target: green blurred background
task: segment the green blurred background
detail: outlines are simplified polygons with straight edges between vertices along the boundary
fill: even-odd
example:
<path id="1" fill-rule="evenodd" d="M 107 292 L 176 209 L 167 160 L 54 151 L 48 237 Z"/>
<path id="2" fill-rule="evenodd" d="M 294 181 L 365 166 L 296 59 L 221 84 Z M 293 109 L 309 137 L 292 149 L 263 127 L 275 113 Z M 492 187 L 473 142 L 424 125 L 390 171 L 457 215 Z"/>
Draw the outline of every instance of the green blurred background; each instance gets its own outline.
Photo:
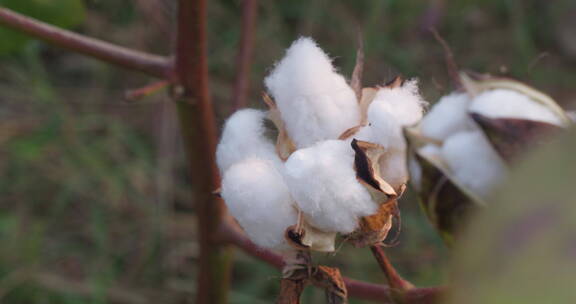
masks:
<path id="1" fill-rule="evenodd" d="M 123 97 L 126 90 L 148 85 L 153 79 L 46 45 L 5 29 L 0 29 L 0 303 L 193 303 L 197 254 L 194 197 L 189 190 L 197 177 L 188 175 L 173 107 L 164 92 L 139 101 L 126 102 Z M 295 0 L 291 1 L 260 1 L 251 81 L 250 106 L 264 108 L 259 98 L 263 79 L 291 41 L 302 35 L 311 35 L 331 55 L 344 74 L 350 75 L 354 63 L 358 28 L 364 33 L 366 57 L 365 85 L 378 85 L 398 74 L 420 78 L 423 93 L 431 103 L 451 89 L 443 61 L 443 50 L 426 29 L 436 27 L 452 48 L 461 68 L 518 78 L 550 94 L 569 109 L 576 100 L 576 3 L 571 0 L 482 0 L 444 1 L 398 0 L 362 1 Z M 0 4 L 43 20 L 124 46 L 169 55 L 174 29 L 176 0 L 0 0 Z M 402 199 L 402 232 L 399 245 L 387 251 L 404 276 L 420 287 L 447 283 L 449 253 L 422 214 L 411 192 Z M 240 30 L 241 0 L 213 0 L 208 6 L 211 89 L 220 124 L 231 112 L 235 65 Z M 278 289 L 279 271 L 236 251 L 230 303 L 271 303 Z M 385 281 L 368 249 L 355 249 L 345 244 L 335 256 L 316 256 L 323 263 L 340 267 L 345 275 L 374 282 Z M 303 303 L 320 303 L 324 294 L 312 289 L 306 291 Z"/>

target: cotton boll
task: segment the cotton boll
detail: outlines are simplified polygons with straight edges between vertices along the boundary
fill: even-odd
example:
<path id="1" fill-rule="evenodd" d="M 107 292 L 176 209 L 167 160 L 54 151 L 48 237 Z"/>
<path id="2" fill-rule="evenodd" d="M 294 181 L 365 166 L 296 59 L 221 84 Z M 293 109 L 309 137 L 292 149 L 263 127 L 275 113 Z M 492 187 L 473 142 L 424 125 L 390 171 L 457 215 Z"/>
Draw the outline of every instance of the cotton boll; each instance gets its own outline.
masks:
<path id="1" fill-rule="evenodd" d="M 427 103 L 422 97 L 419 92 L 417 79 L 412 79 L 403 83 L 401 87 L 391 88 L 386 87 L 379 89 L 374 99 L 373 103 L 382 103 L 385 105 L 393 112 L 397 122 L 402 126 L 414 125 L 421 120 L 423 114 L 423 110 Z"/>
<path id="2" fill-rule="evenodd" d="M 442 97 L 431 109 L 422 120 L 421 125 L 421 133 L 426 137 L 440 141 L 444 140 L 454 133 L 462 131 L 473 130 L 474 126 L 468 115 L 468 107 L 469 103 L 468 96 L 463 93 L 452 93 L 452 94 Z"/>
<path id="3" fill-rule="evenodd" d="M 525 119 L 544 122 L 561 126 L 564 125 L 561 118 L 554 113 L 545 106 L 533 100 L 529 97 L 525 95 L 515 91 L 503 89 L 496 89 L 483 92 L 473 99 L 470 108 L 470 112 L 477 113 L 492 118 L 510 118 Z"/>
<path id="4" fill-rule="evenodd" d="M 311 38 L 300 38 L 293 43 L 284 57 L 265 80 L 265 84 L 268 90 L 274 98 L 286 127 L 288 133 L 298 148 L 308 147 L 319 141 L 330 139 L 336 139 L 346 130 L 359 124 L 360 115 L 358 103 L 354 92 L 343 77 L 335 71 L 330 59 Z"/>
<path id="5" fill-rule="evenodd" d="M 303 211 L 309 223 L 318 229 L 329 232 L 351 233 L 357 227 L 359 217 L 374 214 L 377 210 L 378 205 L 373 201 L 369 192 L 357 181 L 354 166 L 354 153 L 348 142 L 337 140 L 327 140 L 319 143 L 311 147 L 299 150 L 293 153 L 285 164 L 285 170 L 286 180 L 299 209 Z"/>
<path id="6" fill-rule="evenodd" d="M 491 193 L 495 186 L 503 180 L 507 172 L 506 166 L 503 161 L 497 154 L 483 134 L 479 131 L 468 131 L 455 134 L 447 139 L 444 143 L 441 151 L 443 159 L 447 164 L 455 178 L 459 182 L 484 199 Z"/>
<path id="7" fill-rule="evenodd" d="M 265 136 L 265 128 L 264 124 L 266 117 L 266 113 L 262 111 L 250 109 L 245 109 L 236 112 L 226 121 L 220 142 L 217 147 L 216 156 L 217 164 L 223 174 L 231 165 L 251 157 L 256 157 L 271 160 L 275 162 L 280 162 L 275 150 L 275 146 Z"/>
<path id="8" fill-rule="evenodd" d="M 284 234 L 287 227 L 296 224 L 297 220 L 296 210 L 293 206 L 293 200 L 281 174 L 277 170 L 275 165 L 270 161 L 254 158 L 249 158 L 230 167 L 224 174 L 222 182 L 222 190 L 221 194 L 228 207 L 230 214 L 235 217 L 250 239 L 261 247 L 283 250 L 288 249 L 289 245 L 284 241 Z"/>
<path id="9" fill-rule="evenodd" d="M 427 104 L 419 94 L 416 80 L 411 80 L 404 83 L 402 86 L 394 88 L 380 88 L 368 108 L 367 117 L 369 125 L 372 129 L 372 139 L 367 141 L 378 143 L 387 149 L 404 149 L 405 143 L 402 131 L 402 127 L 413 125 L 422 119 L 423 111 L 423 107 Z"/>
<path id="10" fill-rule="evenodd" d="M 389 184 L 395 189 L 398 189 L 407 182 L 408 178 L 408 172 L 406 154 L 405 150 L 392 150 L 386 152 L 380 159 L 379 163 L 380 169 L 380 176 Z"/>

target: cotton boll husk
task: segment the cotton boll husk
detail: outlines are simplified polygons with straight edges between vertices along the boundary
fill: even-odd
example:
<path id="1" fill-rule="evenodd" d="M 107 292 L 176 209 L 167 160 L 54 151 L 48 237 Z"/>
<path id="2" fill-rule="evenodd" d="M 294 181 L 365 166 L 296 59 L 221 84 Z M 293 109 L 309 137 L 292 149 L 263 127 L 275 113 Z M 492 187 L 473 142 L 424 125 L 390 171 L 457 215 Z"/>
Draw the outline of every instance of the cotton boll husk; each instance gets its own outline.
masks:
<path id="1" fill-rule="evenodd" d="M 455 134 L 447 139 L 444 143 L 441 150 L 443 159 L 447 164 L 455 179 L 474 193 L 485 199 L 492 192 L 493 188 L 503 180 L 507 173 L 506 165 L 493 148 L 483 134 L 479 131 L 468 131 Z"/>
<path id="2" fill-rule="evenodd" d="M 443 97 L 435 104 L 421 121 L 421 132 L 423 136 L 440 141 L 444 140 L 453 134 L 462 131 L 471 130 L 475 129 L 473 123 L 468 115 L 469 97 L 463 93 L 453 93 Z"/>
<path id="3" fill-rule="evenodd" d="M 287 227 L 296 224 L 297 218 L 296 210 L 293 205 L 293 200 L 280 172 L 271 161 L 255 158 L 249 158 L 230 167 L 224 174 L 222 182 L 222 190 L 221 194 L 228 207 L 230 214 L 235 217 L 248 236 L 253 242 L 262 247 L 283 250 L 289 249 L 289 245 L 285 242 L 284 234 Z"/>
<path id="4" fill-rule="evenodd" d="M 346 130 L 359 124 L 360 116 L 359 106 L 354 92 L 343 77 L 336 72 L 329 57 L 309 38 L 300 38 L 293 43 L 284 57 L 265 80 L 265 84 L 268 90 L 274 98 L 286 127 L 288 133 L 298 148 L 308 147 L 319 141 L 330 139 L 336 139 Z"/>
<path id="5" fill-rule="evenodd" d="M 273 161 L 279 163 L 280 160 L 275 151 L 275 147 L 269 139 L 265 137 L 265 125 L 266 113 L 259 110 L 249 109 L 245 109 L 236 112 L 226 121 L 220 142 L 217 147 L 216 156 L 217 164 L 222 173 L 234 164 L 251 157 L 256 157 Z"/>
<path id="6" fill-rule="evenodd" d="M 544 105 L 537 102 L 525 95 L 515 91 L 504 89 L 495 89 L 483 92 L 473 99 L 470 106 L 469 111 L 483 115 L 492 118 L 507 118 L 524 119 L 544 122 L 560 126 L 564 125 L 562 119 Z"/>
<path id="7" fill-rule="evenodd" d="M 369 192 L 357 181 L 354 166 L 354 153 L 348 142 L 337 140 L 327 140 L 319 143 L 311 147 L 299 150 L 293 153 L 285 164 L 285 170 L 286 180 L 299 209 L 302 210 L 308 222 L 313 226 L 321 230 L 328 232 L 350 233 L 357 228 L 359 217 L 370 215 L 376 213 L 378 205 L 373 201 Z"/>

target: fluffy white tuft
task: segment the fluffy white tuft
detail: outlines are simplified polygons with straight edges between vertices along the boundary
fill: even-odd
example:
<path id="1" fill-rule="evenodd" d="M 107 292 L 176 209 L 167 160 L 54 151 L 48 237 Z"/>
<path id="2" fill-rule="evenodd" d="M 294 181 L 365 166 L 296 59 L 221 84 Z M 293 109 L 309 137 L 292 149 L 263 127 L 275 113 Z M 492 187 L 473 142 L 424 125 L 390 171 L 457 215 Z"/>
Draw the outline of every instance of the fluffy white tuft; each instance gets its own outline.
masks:
<path id="1" fill-rule="evenodd" d="M 497 89 L 484 92 L 473 99 L 470 108 L 470 112 L 478 113 L 493 118 L 512 118 L 525 119 L 550 123 L 561 126 L 563 125 L 562 119 L 545 106 L 533 100 L 529 97 L 525 95 L 515 91 L 503 89 Z"/>
<path id="2" fill-rule="evenodd" d="M 485 137 L 480 131 L 466 131 L 455 134 L 447 139 L 443 144 L 441 152 L 444 160 L 447 164 L 454 176 L 458 181 L 480 197 L 485 198 L 491 193 L 495 186 L 505 178 L 507 172 L 506 165 Z"/>
<path id="3" fill-rule="evenodd" d="M 388 149 L 403 149 L 405 145 L 402 133 L 402 127 L 413 125 L 422 120 L 423 110 L 427 103 L 423 100 L 418 91 L 417 80 L 410 80 L 405 82 L 402 86 L 395 88 L 381 88 L 378 92 L 368 108 L 367 116 L 368 122 L 367 128 L 372 131 L 360 130 L 360 137 L 370 136 L 373 138 L 361 139 L 377 143 Z"/>
<path id="4" fill-rule="evenodd" d="M 375 214 L 378 205 L 373 201 L 369 192 L 357 181 L 354 166 L 354 152 L 347 142 L 338 140 L 327 140 L 319 143 L 311 147 L 295 151 L 286 162 L 286 180 L 299 209 L 303 211 L 309 223 L 319 229 L 329 232 L 351 233 L 357 227 L 359 217 Z"/>
<path id="5" fill-rule="evenodd" d="M 235 112 L 226 122 L 220 141 L 217 147 L 216 156 L 217 164 L 223 174 L 231 165 L 251 157 L 256 157 L 271 160 L 275 162 L 281 162 L 275 151 L 275 147 L 269 139 L 265 137 L 265 129 L 264 122 L 266 118 L 266 113 L 262 111 L 251 109 L 246 109 Z"/>
<path id="6" fill-rule="evenodd" d="M 469 130 L 473 130 L 474 126 L 468 115 L 468 107 L 469 103 L 468 96 L 463 93 L 453 93 L 443 97 L 436 103 L 422 120 L 421 125 L 421 132 L 426 137 L 442 141 L 457 132 Z"/>
<path id="7" fill-rule="evenodd" d="M 299 148 L 308 147 L 319 141 L 338 138 L 344 131 L 358 124 L 360 117 L 358 102 L 353 91 L 342 76 L 336 72 L 329 57 L 309 38 L 300 38 L 293 43 L 284 57 L 265 80 L 267 89 L 275 99 L 288 133 Z"/>
<path id="8" fill-rule="evenodd" d="M 255 158 L 249 158 L 230 167 L 224 174 L 222 182 L 222 195 L 230 212 L 237 220 L 252 241 L 262 247 L 280 250 L 288 249 L 289 245 L 284 240 L 284 235 L 286 228 L 296 223 L 297 217 L 292 198 L 282 176 L 273 163 L 269 161 Z"/>

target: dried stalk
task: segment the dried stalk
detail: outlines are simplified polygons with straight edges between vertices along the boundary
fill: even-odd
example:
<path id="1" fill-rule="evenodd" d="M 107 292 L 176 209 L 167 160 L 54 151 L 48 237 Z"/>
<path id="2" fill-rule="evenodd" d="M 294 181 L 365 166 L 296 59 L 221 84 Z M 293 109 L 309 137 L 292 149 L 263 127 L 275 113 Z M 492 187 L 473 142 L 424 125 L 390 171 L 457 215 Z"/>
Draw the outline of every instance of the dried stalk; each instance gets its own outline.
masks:
<path id="1" fill-rule="evenodd" d="M 235 109 L 241 108 L 246 106 L 250 83 L 250 69 L 252 65 L 254 46 L 254 36 L 257 14 L 258 4 L 257 0 L 244 0 L 242 3 L 243 8 L 242 13 L 242 19 L 240 45 L 237 60 L 236 80 L 233 95 L 233 105 Z"/>
<path id="2" fill-rule="evenodd" d="M 370 248 L 381 269 L 386 276 L 389 284 L 391 288 L 403 291 L 409 290 L 414 288 L 414 285 L 402 278 L 389 260 L 384 251 L 383 248 L 378 245 L 374 245 L 370 247 Z"/>
<path id="3" fill-rule="evenodd" d="M 218 188 L 220 180 L 219 172 L 215 164 L 215 154 L 217 139 L 217 133 L 214 112 L 209 93 L 206 39 L 206 0 L 179 0 L 177 41 L 175 70 L 178 84 L 175 88 L 173 98 L 177 103 L 181 129 L 187 149 L 191 172 L 192 176 L 203 175 L 195 180 L 196 213 L 198 220 L 200 251 L 198 269 L 196 304 L 226 304 L 231 262 L 231 248 L 215 241 L 215 234 L 225 213 L 225 206 L 219 198 L 211 194 L 213 190 Z"/>
<path id="4" fill-rule="evenodd" d="M 143 72 L 152 76 L 163 78 L 169 77 L 171 69 L 171 60 L 164 57 L 133 50 L 92 38 L 59 28 L 29 17 L 24 16 L 6 8 L 0 8 L 0 24 L 25 33 L 29 35 L 65 49 L 99 59 L 117 66 L 125 67 L 129 69 Z"/>

